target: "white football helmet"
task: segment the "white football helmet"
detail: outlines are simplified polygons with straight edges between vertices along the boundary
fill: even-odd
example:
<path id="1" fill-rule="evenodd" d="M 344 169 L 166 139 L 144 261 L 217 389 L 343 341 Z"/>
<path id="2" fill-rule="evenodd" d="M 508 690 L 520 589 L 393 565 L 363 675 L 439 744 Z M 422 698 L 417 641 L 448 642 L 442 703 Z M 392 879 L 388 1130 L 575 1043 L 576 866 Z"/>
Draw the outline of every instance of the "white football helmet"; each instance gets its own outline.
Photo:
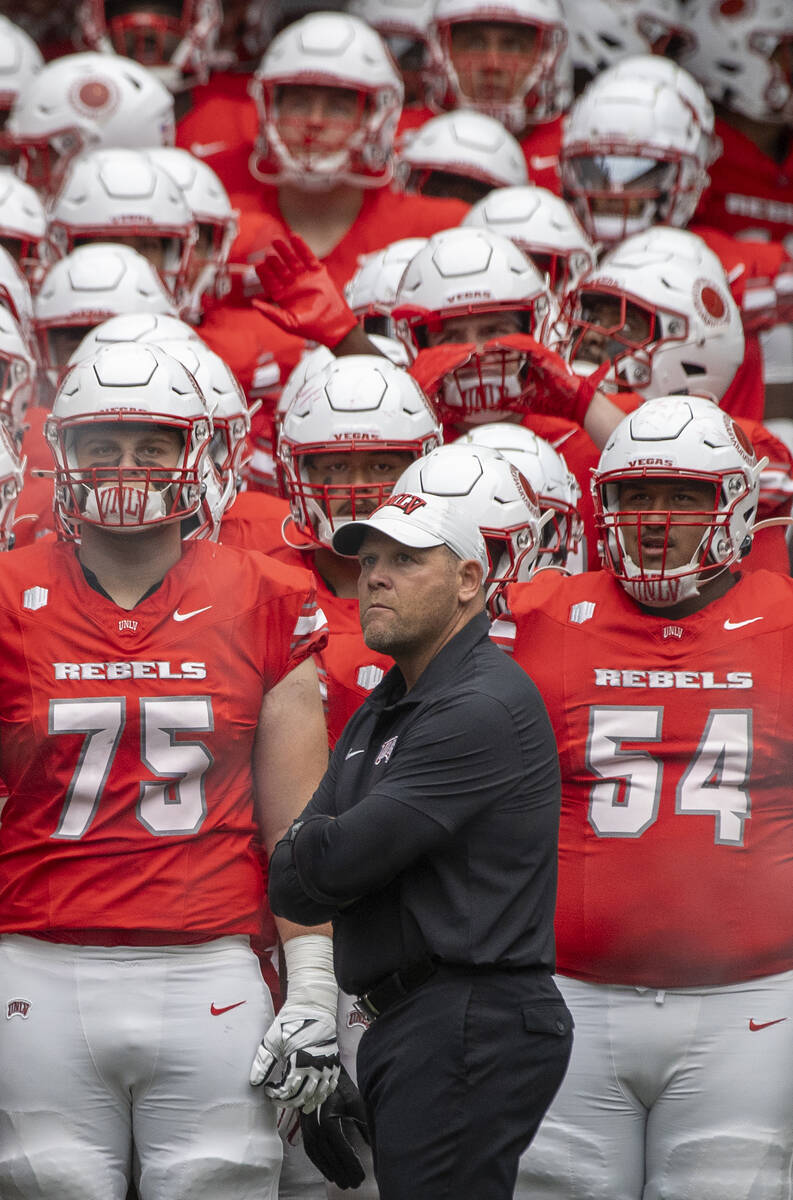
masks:
<path id="1" fill-rule="evenodd" d="M 165 13 L 155 2 L 148 11 L 146 0 L 141 0 L 139 8 L 113 15 L 108 14 L 105 0 L 81 0 L 76 9 L 77 28 L 82 41 L 89 50 L 128 56 L 148 68 L 174 93 L 207 82 L 215 53 L 223 15 L 220 0 L 182 0 L 180 16 Z"/>
<path id="2" fill-rule="evenodd" d="M 757 515 L 760 470 L 767 460 L 758 461 L 745 433 L 723 410 L 705 398 L 670 395 L 652 399 L 621 421 L 605 446 L 591 484 L 604 565 L 636 601 L 653 608 L 669 607 L 698 594 L 700 584 L 729 568 L 750 550 L 752 527 Z M 620 486 L 636 480 L 669 479 L 714 484 L 714 503 L 708 511 L 638 511 L 621 508 Z M 692 557 L 684 565 L 666 566 L 671 531 L 677 525 L 702 527 L 702 536 Z M 643 563 L 643 545 L 652 549 L 652 565 Z M 637 541 L 633 556 L 627 551 L 626 534 Z M 658 566 L 659 549 L 663 552 Z"/>
<path id="3" fill-rule="evenodd" d="M 557 318 L 557 307 L 544 277 L 509 238 L 485 229 L 457 227 L 434 234 L 408 264 L 400 283 L 393 315 L 402 339 L 420 349 L 426 348 L 430 331 L 441 332 L 445 321 L 470 315 L 515 316 L 515 332 L 527 333 L 542 343 Z M 474 354 L 467 363 L 445 380 L 437 400 L 444 410 L 444 418 L 460 420 L 493 420 L 494 411 L 505 410 L 521 401 L 525 388 L 523 377 L 524 357 L 515 352 L 493 350 Z"/>
<path id="4" fill-rule="evenodd" d="M 302 535 L 319 544 L 330 546 L 333 532 L 348 521 L 368 515 L 387 497 L 395 482 L 393 478 L 376 483 L 342 485 L 310 482 L 306 461 L 309 456 L 331 452 L 345 455 L 354 452 L 407 452 L 419 458 L 441 443 L 442 433 L 437 419 L 418 384 L 401 368 L 382 357 L 358 355 L 339 358 L 309 375 L 282 418 L 277 451 L 282 489 L 290 503 L 293 522 Z M 334 501 L 345 501 L 341 511 L 334 514 Z"/>
<path id="5" fill-rule="evenodd" d="M 149 259 L 178 304 L 184 303 L 192 249 L 198 235 L 192 212 L 181 190 L 168 172 L 151 160 L 143 150 L 101 148 L 80 155 L 71 165 L 49 208 L 49 229 L 51 242 L 62 257 L 82 244 L 116 241 L 131 245 Z"/>
<path id="6" fill-rule="evenodd" d="M 687 225 L 709 180 L 707 168 L 713 157 L 713 112 L 704 94 L 689 75 L 684 90 L 640 60 L 628 60 L 595 78 L 573 105 L 564 124 L 560 156 L 562 191 L 592 240 L 611 245 L 654 224 Z M 691 104 L 691 92 L 699 92 L 698 105 Z M 677 81 L 685 77 L 678 67 Z"/>
<path id="7" fill-rule="evenodd" d="M 564 103 L 572 93 L 571 64 L 566 52 L 567 28 L 560 0 L 437 0 L 432 30 L 440 49 L 443 72 L 435 98 L 436 106 L 443 108 L 471 108 L 496 118 L 512 133 L 519 135 L 528 123 L 550 120 L 562 112 Z M 453 52 L 453 26 L 470 22 L 516 24 L 529 27 L 535 32 L 531 52 L 500 53 L 492 56 L 485 48 Z"/>
<path id="8" fill-rule="evenodd" d="M 34 39 L 24 30 L 0 13 L 0 165 L 12 165 L 16 162 L 17 154 L 5 128 L 8 115 L 20 90 L 44 65 L 44 59 Z"/>
<path id="9" fill-rule="evenodd" d="M 56 512 L 66 536 L 78 537 L 80 522 L 111 528 L 120 532 L 135 532 L 143 527 L 188 518 L 197 512 L 204 494 L 205 460 L 212 433 L 211 410 L 191 375 L 175 358 L 158 347 L 116 344 L 104 347 L 94 356 L 70 368 L 60 386 L 44 431 L 56 462 Z M 102 422 L 116 421 L 162 425 L 182 431 L 184 444 L 179 463 L 175 468 L 145 467 L 126 468 L 110 467 L 79 468 L 75 452 L 75 431 Z"/>
<path id="10" fill-rule="evenodd" d="M 565 355 L 576 370 L 584 363 L 599 365 L 609 358 L 613 365 L 602 386 L 607 389 L 636 391 L 647 399 L 669 394 L 704 394 L 718 401 L 723 396 L 743 359 L 745 345 L 741 318 L 720 260 L 697 235 L 685 230 L 656 226 L 632 237 L 613 249 L 568 297 L 564 317 L 570 335 Z M 634 329 L 631 313 L 638 319 Z"/>
<path id="11" fill-rule="evenodd" d="M 120 314 L 103 321 L 90 329 L 84 336 L 68 359 L 68 366 L 72 365 L 94 355 L 105 346 L 119 342 L 158 345 L 170 353 L 170 343 L 202 341 L 193 326 L 178 318 L 165 313 L 145 312 Z"/>
<path id="12" fill-rule="evenodd" d="M 27 408 L 37 402 L 37 362 L 19 325 L 10 312 L 0 303 L 0 422 L 13 434 L 21 433 Z"/>
<path id="13" fill-rule="evenodd" d="M 415 237 L 398 240 L 382 249 L 363 256 L 355 273 L 344 287 L 345 299 L 367 333 L 393 336 L 395 329 L 389 315 L 396 301 L 398 286 L 408 263 L 426 243 L 427 239 Z"/>
<path id="14" fill-rule="evenodd" d="M 57 58 L 45 65 L 18 96 L 11 110 L 6 129 L 19 154 L 18 174 L 38 190 L 51 195 L 56 191 L 68 164 L 82 151 L 100 146 L 134 148 L 172 144 L 174 140 L 174 104 L 172 95 L 152 73 L 135 61 L 115 55 L 86 52 Z"/>
<path id="15" fill-rule="evenodd" d="M 147 152 L 152 161 L 166 170 L 179 186 L 192 213 L 197 227 L 197 239 L 193 247 L 188 272 L 188 291 L 185 312 L 189 320 L 196 322 L 200 319 L 203 295 L 225 296 L 229 289 L 227 265 L 232 245 L 237 232 L 239 213 L 232 206 L 227 192 L 220 179 L 210 166 L 184 149 L 169 146 L 153 148 Z"/>
<path id="16" fill-rule="evenodd" d="M 681 0 L 563 0 L 568 23 L 570 44 L 574 68 L 586 78 L 592 78 L 629 56 L 650 53 L 660 57 L 676 49 L 688 39 Z"/>
<path id="17" fill-rule="evenodd" d="M 528 172 L 525 158 L 519 142 L 498 120 L 478 112 L 461 109 L 431 118 L 404 141 L 400 152 L 397 176 L 405 191 L 438 196 L 455 195 L 475 201 L 486 195 L 491 189 L 528 183 Z M 465 194 L 451 189 L 451 184 L 462 179 L 470 185 Z"/>
<path id="18" fill-rule="evenodd" d="M 39 283 L 47 262 L 47 217 L 44 206 L 37 192 L 11 171 L 1 170 L 0 175 L 0 245 L 8 251 L 21 268 L 33 288 Z"/>
<path id="19" fill-rule="evenodd" d="M 175 358 L 156 346 L 114 344 L 70 368 L 59 386 L 50 416 L 45 423 L 45 434 L 56 463 L 55 510 L 64 535 L 77 539 L 81 523 L 125 533 L 186 518 L 198 512 L 204 492 L 205 463 L 212 435 L 211 411 L 192 376 Z M 184 436 L 181 457 L 177 467 L 79 467 L 75 447 L 76 431 L 104 422 L 149 423 L 176 429 Z"/>
<path id="20" fill-rule="evenodd" d="M 0 551 L 13 550 L 14 542 L 13 527 L 17 502 L 23 486 L 26 459 L 20 456 L 16 442 L 4 425 L 0 421 Z"/>
<path id="21" fill-rule="evenodd" d="M 460 225 L 488 229 L 512 240 L 547 277 L 554 293 L 560 300 L 596 263 L 596 249 L 567 203 L 547 189 L 531 185 L 495 189 L 471 208 Z"/>
<path id="22" fill-rule="evenodd" d="M 43 366 L 51 383 L 55 384 L 60 370 L 88 330 L 99 323 L 122 313 L 157 313 L 178 316 L 174 302 L 149 261 L 131 247 L 112 243 L 96 243 L 79 247 L 53 264 L 45 276 L 34 302 L 34 325 Z"/>
<path id="23" fill-rule="evenodd" d="M 259 114 L 259 132 L 250 161 L 253 177 L 268 183 L 293 182 L 302 189 L 324 190 L 342 182 L 365 186 L 383 186 L 393 175 L 393 142 L 405 91 L 396 67 L 381 37 L 361 20 L 346 13 L 320 12 L 310 14 L 283 29 L 271 42 L 252 81 L 250 89 Z M 324 86 L 357 93 L 356 119 L 324 122 L 317 128 L 302 115 L 284 120 L 280 112 L 281 90 L 288 85 Z M 322 142 L 329 132 L 335 133 L 332 149 Z"/>
<path id="24" fill-rule="evenodd" d="M 549 511 L 551 516 L 543 525 L 535 569 L 552 566 L 572 574 L 586 570 L 586 548 L 584 542 L 584 528 L 578 505 L 581 495 L 581 489 L 562 456 L 551 444 L 524 426 L 509 422 L 497 422 L 473 427 L 454 443 L 488 447 L 497 451 L 513 465 L 529 483 L 537 497 L 540 509 Z"/>
<path id="25" fill-rule="evenodd" d="M 69 360 L 69 366 L 93 356 L 105 345 L 120 344 L 157 345 L 180 362 L 191 374 L 212 411 L 214 432 L 206 462 L 204 479 L 206 489 L 199 512 L 191 519 L 190 528 L 182 533 L 186 539 L 209 537 L 216 540 L 223 512 L 232 503 L 241 484 L 242 472 L 248 457 L 248 441 L 251 411 L 248 407 L 243 391 L 232 371 L 220 357 L 206 345 L 190 324 L 165 314 L 135 313 L 116 316 L 95 327 L 82 340 Z"/>
<path id="26" fill-rule="evenodd" d="M 420 103 L 425 99 L 431 78 L 439 67 L 440 55 L 431 30 L 434 0 L 348 0 L 346 11 L 364 21 L 379 33 L 394 58 L 405 86 L 405 103 Z"/>
<path id="27" fill-rule="evenodd" d="M 509 583 L 528 580 L 533 574 L 540 546 L 542 528 L 550 519 L 551 513 L 543 512 L 532 487 L 517 467 L 492 447 L 456 443 L 439 447 L 409 466 L 394 484 L 395 493 L 420 493 L 442 496 L 475 520 L 485 541 L 490 567 L 485 583 L 487 606 L 492 617 L 503 610 L 501 598 Z"/>
<path id="28" fill-rule="evenodd" d="M 715 3 L 711 0 L 692 0 L 687 4 L 686 17 L 692 41 L 679 60 L 701 83 L 713 101 L 755 120 L 789 124 L 793 121 L 793 8 L 787 0 L 759 0 Z"/>
<path id="29" fill-rule="evenodd" d="M 35 337 L 33 327 L 33 302 L 30 285 L 12 256 L 5 248 L 0 247 L 0 306 L 8 310 L 18 324 L 21 333 L 31 351 L 35 354 Z"/>

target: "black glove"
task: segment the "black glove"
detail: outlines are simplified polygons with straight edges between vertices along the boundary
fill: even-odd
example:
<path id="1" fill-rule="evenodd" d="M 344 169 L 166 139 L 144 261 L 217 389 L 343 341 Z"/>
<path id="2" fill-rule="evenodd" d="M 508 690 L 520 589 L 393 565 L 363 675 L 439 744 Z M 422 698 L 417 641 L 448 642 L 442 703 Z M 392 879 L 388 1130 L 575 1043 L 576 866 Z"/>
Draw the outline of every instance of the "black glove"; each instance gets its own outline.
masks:
<path id="1" fill-rule="evenodd" d="M 352 1139 L 352 1133 L 355 1128 L 369 1145 L 369 1138 L 364 1104 L 359 1092 L 346 1070 L 342 1066 L 336 1090 L 321 1104 L 308 1114 L 300 1111 L 300 1123 L 304 1145 L 307 1155 L 323 1176 L 343 1190 L 358 1187 L 365 1180 L 365 1172 Z"/>

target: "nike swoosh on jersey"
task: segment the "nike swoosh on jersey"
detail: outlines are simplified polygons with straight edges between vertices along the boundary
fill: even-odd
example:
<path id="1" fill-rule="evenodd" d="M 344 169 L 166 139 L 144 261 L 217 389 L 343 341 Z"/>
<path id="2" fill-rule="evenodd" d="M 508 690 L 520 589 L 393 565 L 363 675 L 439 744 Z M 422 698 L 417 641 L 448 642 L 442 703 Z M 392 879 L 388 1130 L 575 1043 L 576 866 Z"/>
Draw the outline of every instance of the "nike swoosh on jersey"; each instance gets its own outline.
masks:
<path id="1" fill-rule="evenodd" d="M 244 1001 L 237 1002 L 227 1006 L 220 1007 L 216 1007 L 214 1003 L 211 1004 L 210 1011 L 213 1016 L 221 1015 L 235 1008 L 245 1004 L 247 1002 L 243 1000 Z"/>
<path id="2" fill-rule="evenodd" d="M 750 1031 L 758 1031 L 779 1023 L 786 1021 L 789 1018 L 779 1018 L 774 1020 L 760 1023 L 755 1022 L 753 1018 L 749 1020 L 749 1027 Z"/>
<path id="3" fill-rule="evenodd" d="M 204 158 L 220 152 L 227 148 L 227 144 L 223 141 L 217 141 L 209 143 L 192 143 L 190 149 L 191 153 L 200 158 Z"/>
<path id="4" fill-rule="evenodd" d="M 532 155 L 530 158 L 530 166 L 537 170 L 541 170 L 553 166 L 558 165 L 558 155 L 542 156 Z"/>
<path id="5" fill-rule="evenodd" d="M 345 761 L 350 758 L 357 755 L 364 753 L 366 749 L 359 749 L 357 750 L 352 750 L 348 751 L 345 757 Z"/>
<path id="6" fill-rule="evenodd" d="M 178 609 L 174 610 L 173 619 L 178 622 L 184 621 L 211 609 L 212 605 L 210 605 L 185 613 L 180 613 Z"/>
<path id="7" fill-rule="evenodd" d="M 737 622 L 734 622 L 729 619 L 725 620 L 723 626 L 725 630 L 735 630 L 760 620 L 764 617 L 757 617 Z"/>

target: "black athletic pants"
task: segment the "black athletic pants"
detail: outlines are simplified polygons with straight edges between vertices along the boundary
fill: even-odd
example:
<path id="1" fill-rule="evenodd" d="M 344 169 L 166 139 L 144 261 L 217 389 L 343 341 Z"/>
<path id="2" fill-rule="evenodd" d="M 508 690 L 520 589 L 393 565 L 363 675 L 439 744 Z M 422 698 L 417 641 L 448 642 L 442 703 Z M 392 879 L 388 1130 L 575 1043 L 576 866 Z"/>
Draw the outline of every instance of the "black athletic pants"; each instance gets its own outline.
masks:
<path id="1" fill-rule="evenodd" d="M 436 975 L 392 1006 L 372 1023 L 360 1042 L 357 1061 L 358 1083 L 367 1107 L 377 1182 L 382 1200 L 512 1200 L 520 1156 L 533 1137 L 564 1076 L 572 1047 L 572 1018 L 547 971 L 477 972 L 441 966 Z"/>

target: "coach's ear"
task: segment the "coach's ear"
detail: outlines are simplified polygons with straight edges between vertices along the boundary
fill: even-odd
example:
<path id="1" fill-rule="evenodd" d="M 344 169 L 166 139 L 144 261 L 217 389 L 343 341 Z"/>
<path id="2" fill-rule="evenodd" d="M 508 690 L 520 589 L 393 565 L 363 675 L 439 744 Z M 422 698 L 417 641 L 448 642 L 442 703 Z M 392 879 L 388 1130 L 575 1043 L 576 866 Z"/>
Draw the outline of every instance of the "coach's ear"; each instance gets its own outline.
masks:
<path id="1" fill-rule="evenodd" d="M 470 604 L 483 592 L 485 580 L 481 563 L 474 559 L 460 560 L 458 568 L 458 593 L 461 604 Z M 481 599 L 484 603 L 484 595 Z"/>

